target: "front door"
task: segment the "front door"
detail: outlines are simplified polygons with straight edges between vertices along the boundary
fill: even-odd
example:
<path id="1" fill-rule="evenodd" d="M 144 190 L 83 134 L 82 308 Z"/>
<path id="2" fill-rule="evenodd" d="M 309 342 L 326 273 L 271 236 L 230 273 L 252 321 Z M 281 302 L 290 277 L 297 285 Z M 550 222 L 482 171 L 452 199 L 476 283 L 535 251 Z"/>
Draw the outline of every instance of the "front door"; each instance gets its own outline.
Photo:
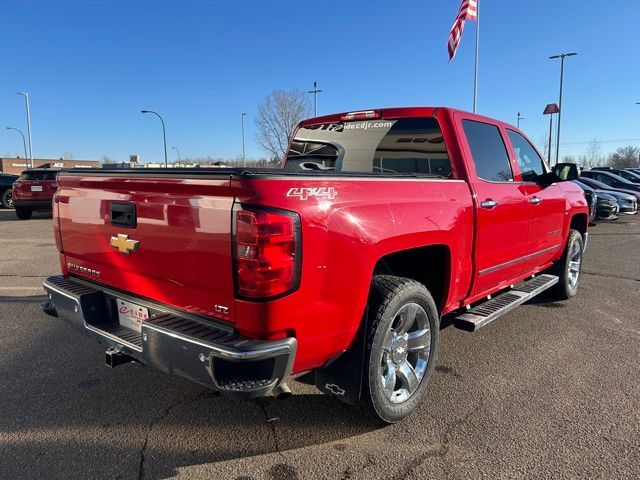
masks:
<path id="1" fill-rule="evenodd" d="M 565 216 L 565 200 L 561 188 L 555 184 L 547 185 L 539 183 L 539 177 L 547 172 L 544 162 L 538 153 L 526 138 L 516 131 L 507 129 L 507 134 L 511 144 L 511 150 L 518 165 L 520 177 L 526 189 L 530 219 L 527 259 L 525 266 L 525 273 L 532 273 L 540 266 L 557 259 L 564 242 L 563 231 Z"/>
<path id="2" fill-rule="evenodd" d="M 468 145 L 467 155 L 470 155 L 475 172 L 470 172 L 470 179 L 476 199 L 477 222 L 476 227 L 476 247 L 475 284 L 473 295 L 478 296 L 514 282 L 523 273 L 528 245 L 529 212 L 526 186 L 514 182 L 514 177 L 501 128 L 498 125 L 462 118 L 462 126 Z"/>

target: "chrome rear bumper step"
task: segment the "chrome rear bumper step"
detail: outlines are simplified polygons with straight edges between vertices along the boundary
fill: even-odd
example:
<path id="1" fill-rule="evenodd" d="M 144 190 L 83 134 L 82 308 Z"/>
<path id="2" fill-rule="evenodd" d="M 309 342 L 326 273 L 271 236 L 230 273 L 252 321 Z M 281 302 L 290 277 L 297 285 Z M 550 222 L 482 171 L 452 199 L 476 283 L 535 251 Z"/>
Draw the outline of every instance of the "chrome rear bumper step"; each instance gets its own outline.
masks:
<path id="1" fill-rule="evenodd" d="M 454 322 L 456 326 L 464 330 L 475 331 L 502 316 L 556 284 L 560 279 L 556 276 L 545 274 L 535 277 L 518 285 L 512 289 L 496 296 L 474 307 L 455 318 Z"/>

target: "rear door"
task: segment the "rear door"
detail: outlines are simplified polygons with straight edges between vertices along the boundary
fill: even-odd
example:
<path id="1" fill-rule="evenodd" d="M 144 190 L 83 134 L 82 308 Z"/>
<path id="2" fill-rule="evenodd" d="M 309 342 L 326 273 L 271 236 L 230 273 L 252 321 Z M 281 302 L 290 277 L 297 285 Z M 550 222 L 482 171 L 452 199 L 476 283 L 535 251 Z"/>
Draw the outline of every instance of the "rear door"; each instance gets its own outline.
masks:
<path id="1" fill-rule="evenodd" d="M 541 157 L 536 150 L 524 136 L 514 130 L 506 129 L 507 135 L 510 142 L 510 149 L 519 170 L 517 177 L 526 188 L 529 216 L 529 227 L 527 259 L 525 265 L 525 273 L 533 272 L 537 267 L 556 259 L 563 244 L 563 233 L 565 210 L 565 201 L 562 189 L 557 184 L 545 185 L 539 183 L 539 177 L 548 171 Z"/>
<path id="2" fill-rule="evenodd" d="M 475 269 L 476 277 L 474 294 L 479 295 L 511 283 L 522 274 L 528 245 L 529 212 L 526 188 L 522 185 L 514 182 L 514 176 L 502 130 L 499 125 L 462 116 L 461 124 L 471 162 L 467 162 L 475 171 L 470 173 L 470 180 L 475 196 L 475 207 L 477 212 L 476 229 L 476 262 Z"/>

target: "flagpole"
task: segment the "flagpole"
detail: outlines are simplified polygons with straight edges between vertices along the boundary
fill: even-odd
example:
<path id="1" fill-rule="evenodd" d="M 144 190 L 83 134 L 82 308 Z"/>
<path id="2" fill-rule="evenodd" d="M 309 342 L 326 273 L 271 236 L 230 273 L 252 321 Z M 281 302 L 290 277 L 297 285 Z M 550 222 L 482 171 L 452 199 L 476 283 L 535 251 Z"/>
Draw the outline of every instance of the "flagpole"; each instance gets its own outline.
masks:
<path id="1" fill-rule="evenodd" d="M 475 54 L 474 77 L 474 88 L 473 109 L 473 113 L 477 113 L 477 98 L 478 76 L 478 67 L 479 47 L 480 13 L 480 0 L 477 0 L 476 7 L 476 17 L 477 15 L 476 24 L 476 31 Z"/>

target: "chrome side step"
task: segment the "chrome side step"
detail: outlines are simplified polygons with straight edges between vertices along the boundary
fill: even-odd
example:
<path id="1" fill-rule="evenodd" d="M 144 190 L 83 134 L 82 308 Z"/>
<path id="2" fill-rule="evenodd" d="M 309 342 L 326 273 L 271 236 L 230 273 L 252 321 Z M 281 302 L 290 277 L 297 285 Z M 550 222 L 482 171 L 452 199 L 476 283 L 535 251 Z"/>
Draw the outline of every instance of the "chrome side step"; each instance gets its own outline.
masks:
<path id="1" fill-rule="evenodd" d="M 543 274 L 535 277 L 518 285 L 512 289 L 488 300 L 474 307 L 455 318 L 454 322 L 456 326 L 464 330 L 475 331 L 514 309 L 540 293 L 558 283 L 559 279 L 557 276 Z"/>

